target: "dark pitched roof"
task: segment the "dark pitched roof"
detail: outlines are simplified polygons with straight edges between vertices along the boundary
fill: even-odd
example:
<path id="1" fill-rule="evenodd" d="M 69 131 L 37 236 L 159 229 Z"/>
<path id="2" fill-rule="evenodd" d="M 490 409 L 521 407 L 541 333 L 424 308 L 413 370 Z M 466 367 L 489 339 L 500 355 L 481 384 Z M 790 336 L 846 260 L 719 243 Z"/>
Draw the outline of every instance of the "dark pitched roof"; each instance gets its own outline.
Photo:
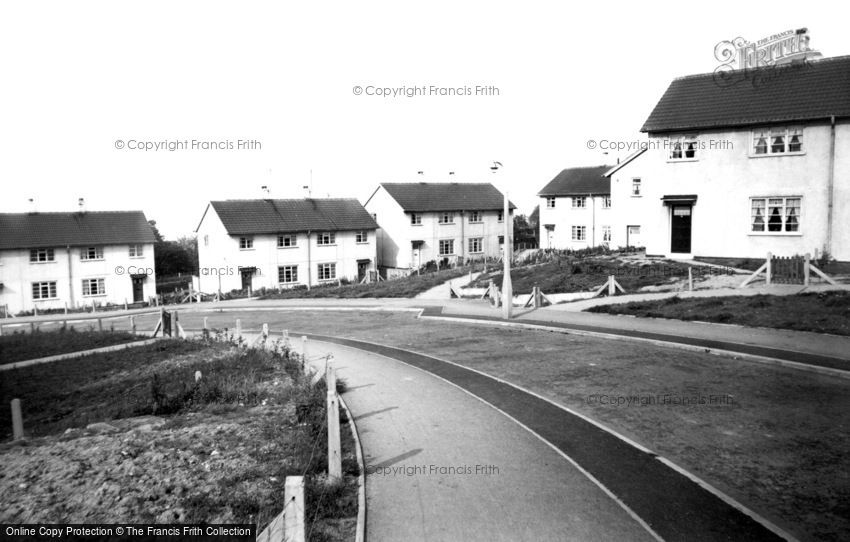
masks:
<path id="1" fill-rule="evenodd" d="M 381 183 L 381 185 L 400 205 L 406 212 L 467 211 L 475 211 L 502 210 L 504 206 L 504 194 L 490 183 L 435 183 L 415 182 L 399 183 Z M 515 206 L 511 201 L 510 208 L 515 210 Z"/>
<path id="2" fill-rule="evenodd" d="M 250 200 L 227 200 L 210 202 L 230 235 L 314 231 L 344 231 L 377 229 L 378 225 L 372 217 L 356 199 L 254 199 Z"/>
<path id="3" fill-rule="evenodd" d="M 715 128 L 822 119 L 833 117 L 850 117 L 850 55 L 778 66 L 728 72 L 723 79 L 713 73 L 678 78 L 672 82 L 642 127 L 642 132 L 662 132 L 678 130 Z"/>
<path id="4" fill-rule="evenodd" d="M 151 243 L 156 242 L 153 232 L 142 211 L 116 211 L 98 212 L 81 212 L 7 213 L 0 214 L 0 249 L 122 244 Z"/>
<path id="5" fill-rule="evenodd" d="M 539 192 L 537 196 L 558 196 L 604 194 L 610 194 L 610 178 L 602 176 L 612 167 L 604 165 L 600 166 L 569 168 L 563 170 Z"/>

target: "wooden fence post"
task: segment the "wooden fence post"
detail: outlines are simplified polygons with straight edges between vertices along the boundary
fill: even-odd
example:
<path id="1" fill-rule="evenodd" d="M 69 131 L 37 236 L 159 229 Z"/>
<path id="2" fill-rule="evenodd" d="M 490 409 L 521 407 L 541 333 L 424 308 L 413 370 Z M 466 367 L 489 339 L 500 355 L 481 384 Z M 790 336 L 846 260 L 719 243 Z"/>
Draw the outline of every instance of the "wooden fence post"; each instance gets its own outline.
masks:
<path id="1" fill-rule="evenodd" d="M 103 331 L 103 325 L 102 318 L 98 317 L 100 318 L 97 318 L 98 327 L 98 331 L 101 332 Z"/>
<path id="2" fill-rule="evenodd" d="M 242 319 L 236 319 L 236 332 L 235 332 L 237 340 L 242 337 L 241 320 Z"/>
<path id="3" fill-rule="evenodd" d="M 287 476 L 285 483 L 285 500 L 284 521 L 284 531 L 287 542 L 305 542 L 305 524 L 304 519 L 305 513 L 304 490 L 304 478 L 301 476 Z"/>
<path id="4" fill-rule="evenodd" d="M 205 331 L 209 329 L 208 326 L 208 317 L 204 317 L 203 320 L 203 328 Z"/>
<path id="5" fill-rule="evenodd" d="M 11 401 L 13 433 L 13 440 L 19 440 L 23 438 L 23 427 L 20 400 L 16 398 Z"/>
<path id="6" fill-rule="evenodd" d="M 267 323 L 263 323 L 262 328 L 262 335 L 264 339 L 267 339 L 269 335 L 269 327 Z"/>
<path id="7" fill-rule="evenodd" d="M 613 275 L 609 275 L 608 282 L 608 294 L 609 296 L 613 296 L 616 294 L 616 290 L 614 282 L 614 277 Z"/>
<path id="8" fill-rule="evenodd" d="M 688 289 L 689 291 L 693 291 L 693 280 L 692 267 L 688 266 Z"/>
<path id="9" fill-rule="evenodd" d="M 308 343 L 307 338 L 306 336 L 302 336 L 302 357 L 303 359 L 302 364 L 302 368 L 306 366 L 306 362 L 308 354 Z"/>
<path id="10" fill-rule="evenodd" d="M 808 286 L 810 282 L 810 254 L 806 253 L 804 257 L 804 268 L 803 272 L 804 276 L 804 286 Z"/>
<path id="11" fill-rule="evenodd" d="M 772 255 L 769 251 L 767 254 L 766 266 L 765 271 L 766 275 L 766 285 L 771 285 L 772 263 Z"/>
<path id="12" fill-rule="evenodd" d="M 131 315 L 130 317 L 129 315 L 129 322 L 131 333 L 135 334 L 136 330 L 135 317 Z"/>
<path id="13" fill-rule="evenodd" d="M 126 298 L 125 297 L 124 304 L 124 309 L 125 311 L 128 310 L 128 303 Z"/>
<path id="14" fill-rule="evenodd" d="M 335 369 L 330 365 L 326 374 L 327 381 L 328 451 L 328 476 L 330 482 L 337 482 L 342 479 L 341 460 L 341 454 L 338 398 L 336 392 L 336 384 Z"/>

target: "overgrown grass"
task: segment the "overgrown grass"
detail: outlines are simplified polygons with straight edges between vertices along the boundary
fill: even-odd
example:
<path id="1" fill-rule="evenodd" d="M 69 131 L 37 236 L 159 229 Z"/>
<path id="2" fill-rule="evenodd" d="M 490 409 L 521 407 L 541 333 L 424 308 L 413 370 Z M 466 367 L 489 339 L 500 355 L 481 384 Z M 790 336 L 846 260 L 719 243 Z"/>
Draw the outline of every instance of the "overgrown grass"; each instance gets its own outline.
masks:
<path id="1" fill-rule="evenodd" d="M 465 275 L 471 270 L 468 266 L 418 275 L 366 284 L 353 284 L 338 286 L 336 284 L 314 287 L 309 290 L 304 287 L 290 289 L 257 291 L 257 295 L 262 299 L 322 298 L 410 298 L 452 279 Z"/>
<path id="2" fill-rule="evenodd" d="M 540 264 L 518 267 L 511 270 L 512 285 L 514 293 L 528 293 L 536 284 L 545 293 L 562 293 L 588 291 L 605 283 L 609 275 L 614 275 L 616 279 L 627 292 L 632 292 L 644 286 L 654 286 L 666 284 L 677 278 L 687 278 L 689 265 L 673 261 L 635 260 L 626 262 L 613 256 L 594 256 L 584 258 L 575 258 L 569 257 Z M 471 287 L 486 287 L 491 279 L 497 285 L 501 285 L 503 274 L 499 269 L 480 275 Z M 702 268 L 694 268 L 694 276 L 696 280 L 703 277 L 703 273 L 709 271 Z M 717 269 L 710 272 L 717 273 Z"/>
<path id="3" fill-rule="evenodd" d="M 137 336 L 125 331 L 106 331 L 102 332 L 91 330 L 78 331 L 73 327 L 64 326 L 54 331 L 40 331 L 36 329 L 34 333 L 20 331 L 0 336 L 0 365 L 20 361 L 126 343 L 142 339 Z"/>
<path id="4" fill-rule="evenodd" d="M 703 298 L 681 298 L 677 296 L 661 300 L 634 302 L 622 304 L 602 305 L 586 309 L 591 312 L 686 320 L 694 320 L 806 331 L 844 335 L 850 335 L 850 291 L 832 291 L 783 296 L 762 295 Z"/>

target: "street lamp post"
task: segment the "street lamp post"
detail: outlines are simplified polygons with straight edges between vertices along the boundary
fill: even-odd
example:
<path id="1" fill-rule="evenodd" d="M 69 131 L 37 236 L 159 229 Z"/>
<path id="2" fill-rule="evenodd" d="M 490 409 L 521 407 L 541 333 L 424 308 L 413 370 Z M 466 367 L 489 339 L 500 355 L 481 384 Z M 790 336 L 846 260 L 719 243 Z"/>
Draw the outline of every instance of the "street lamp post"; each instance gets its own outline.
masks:
<path id="1" fill-rule="evenodd" d="M 502 310 L 503 318 L 508 319 L 512 317 L 513 298 L 510 271 L 510 267 L 512 252 L 512 246 L 510 206 L 508 195 L 507 184 L 503 188 L 504 199 L 503 218 L 504 227 L 503 262 L 502 305 Z M 493 162 L 493 166 L 491 166 L 491 172 L 496 173 L 502 166 L 501 162 Z"/>

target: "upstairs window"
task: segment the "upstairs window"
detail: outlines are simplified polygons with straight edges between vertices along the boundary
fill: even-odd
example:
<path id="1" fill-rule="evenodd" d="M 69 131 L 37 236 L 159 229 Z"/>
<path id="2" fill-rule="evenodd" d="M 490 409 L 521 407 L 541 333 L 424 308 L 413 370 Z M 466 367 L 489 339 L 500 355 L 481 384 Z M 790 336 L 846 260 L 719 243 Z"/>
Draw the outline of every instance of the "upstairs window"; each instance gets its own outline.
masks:
<path id="1" fill-rule="evenodd" d="M 611 208 L 611 197 L 609 196 L 603 196 L 602 199 L 602 207 L 603 209 L 607 209 Z"/>
<path id="2" fill-rule="evenodd" d="M 86 247 L 81 250 L 81 260 L 85 261 L 92 260 L 102 260 L 104 256 L 103 255 L 103 247 Z"/>
<path id="3" fill-rule="evenodd" d="M 549 208 L 555 208 L 556 204 L 556 198 L 553 196 L 549 196 L 551 197 L 546 197 L 546 207 Z"/>
<path id="4" fill-rule="evenodd" d="M 44 248 L 40 249 L 30 249 L 30 262 L 35 263 L 48 262 L 55 261 L 55 256 L 54 249 L 50 248 Z"/>
<path id="5" fill-rule="evenodd" d="M 632 181 L 632 187 L 631 194 L 634 198 L 635 197 L 641 196 L 641 179 L 639 178 L 634 178 Z"/>
<path id="6" fill-rule="evenodd" d="M 324 232 L 319 234 L 317 238 L 317 245 L 331 245 L 335 244 L 335 232 Z"/>
<path id="7" fill-rule="evenodd" d="M 586 208 L 587 204 L 587 198 L 583 196 L 579 197 L 572 197 L 572 207 L 575 208 Z"/>
<path id="8" fill-rule="evenodd" d="M 139 244 L 129 245 L 129 257 L 144 257 L 143 249 L 143 245 Z"/>
<path id="9" fill-rule="evenodd" d="M 670 151 L 669 152 L 668 159 L 672 161 L 681 160 L 697 160 L 698 139 L 694 136 L 688 136 L 675 139 L 671 139 L 669 142 Z"/>
<path id="10" fill-rule="evenodd" d="M 367 231 L 357 231 L 355 234 L 355 239 L 357 244 L 363 244 L 368 242 L 368 235 Z"/>
<path id="11" fill-rule="evenodd" d="M 480 223 L 483 221 L 482 218 L 481 213 L 478 211 L 471 211 L 469 215 L 469 222 L 472 223 Z"/>
<path id="12" fill-rule="evenodd" d="M 753 131 L 753 139 L 752 154 L 758 156 L 803 153 L 803 132 L 802 128 L 796 127 L 775 127 L 770 129 L 764 129 Z"/>
<path id="13" fill-rule="evenodd" d="M 751 198 L 751 232 L 758 233 L 800 233 L 801 205 L 801 197 L 768 197 L 766 198 Z"/>
<path id="14" fill-rule="evenodd" d="M 240 237 L 239 246 L 240 250 L 249 250 L 254 248 L 254 239 L 251 237 Z"/>
<path id="15" fill-rule="evenodd" d="M 438 215 L 438 223 L 443 224 L 450 224 L 454 222 L 454 217 L 453 213 L 447 212 L 443 212 Z"/>
<path id="16" fill-rule="evenodd" d="M 504 213 L 501 209 L 498 213 L 497 218 L 498 222 L 503 222 L 504 220 Z"/>
<path id="17" fill-rule="evenodd" d="M 286 235 L 279 235 L 277 239 L 277 248 L 288 248 L 297 246 L 297 236 L 293 234 L 288 234 Z"/>
<path id="18" fill-rule="evenodd" d="M 421 225 L 422 223 L 422 214 L 412 213 L 411 216 L 411 224 L 414 225 Z"/>

